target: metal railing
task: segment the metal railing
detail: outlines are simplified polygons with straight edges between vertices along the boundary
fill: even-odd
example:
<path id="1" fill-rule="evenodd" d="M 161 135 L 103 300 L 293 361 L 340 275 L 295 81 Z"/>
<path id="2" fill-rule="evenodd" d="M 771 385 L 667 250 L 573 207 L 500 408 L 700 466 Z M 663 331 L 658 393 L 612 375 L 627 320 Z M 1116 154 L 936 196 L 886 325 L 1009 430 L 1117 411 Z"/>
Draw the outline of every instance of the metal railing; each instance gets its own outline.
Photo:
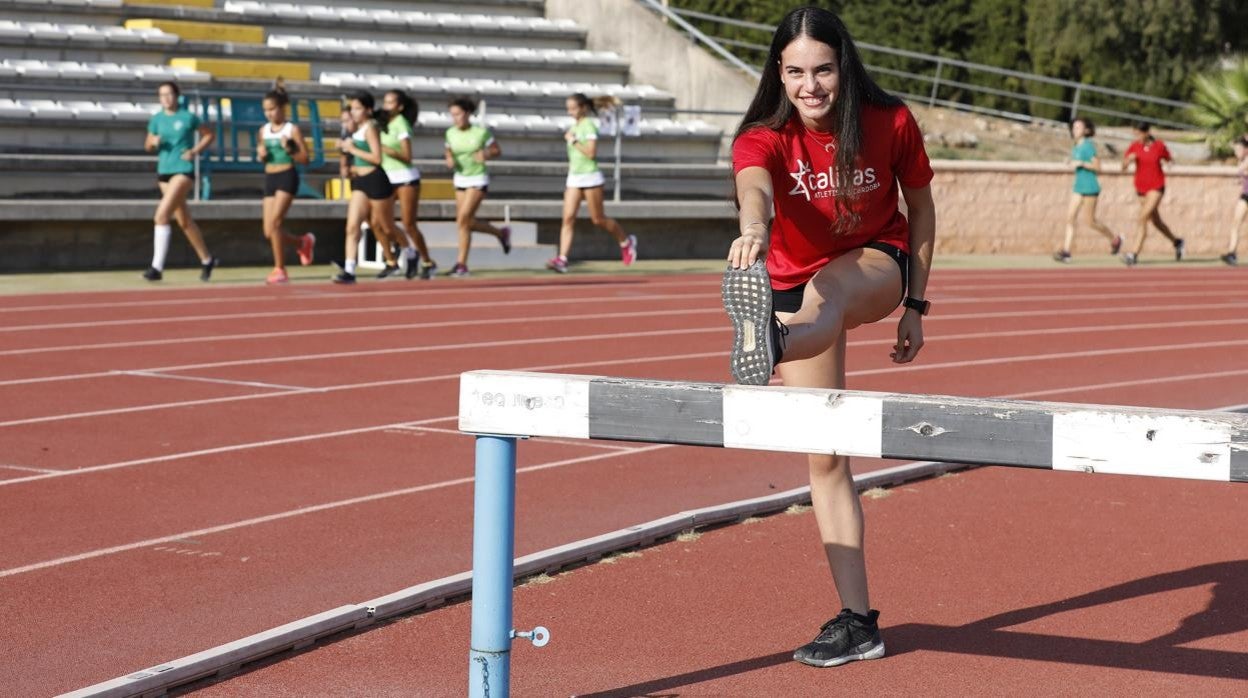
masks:
<path id="1" fill-rule="evenodd" d="M 870 71 L 891 78 L 888 87 L 912 102 L 1004 117 L 1024 121 L 1048 123 L 1064 122 L 1081 114 L 1098 115 L 1127 122 L 1146 121 L 1155 125 L 1181 130 L 1201 130 L 1185 116 L 1192 105 L 1186 102 L 1029 73 L 946 57 L 894 48 L 866 42 L 856 42 Z M 664 16 L 676 16 L 682 29 L 692 20 L 760 32 L 760 36 L 769 37 L 774 31 L 774 26 L 668 6 L 661 11 Z M 724 46 L 730 46 L 748 52 L 765 54 L 769 48 L 766 44 L 737 39 L 714 37 L 696 29 L 689 34 L 719 54 L 730 53 Z M 959 70 L 971 76 L 978 74 L 1020 81 L 1020 89 L 1010 90 L 960 79 L 947 74 L 952 70 Z M 983 95 L 1017 103 L 1018 109 L 990 107 L 956 98 L 970 95 Z M 904 70 L 871 62 L 872 55 L 915 62 L 918 69 Z M 1036 87 L 1056 88 L 1070 94 L 1069 99 L 1056 99 L 1022 89 L 1027 84 Z M 1166 115 L 1148 114 L 1122 107 L 1125 102 L 1160 107 Z M 1060 111 L 1059 118 L 1047 118 L 1037 114 L 1037 107 Z M 656 0 L 643 0 L 649 7 L 657 4 Z M 742 61 L 733 53 L 733 65 Z"/>

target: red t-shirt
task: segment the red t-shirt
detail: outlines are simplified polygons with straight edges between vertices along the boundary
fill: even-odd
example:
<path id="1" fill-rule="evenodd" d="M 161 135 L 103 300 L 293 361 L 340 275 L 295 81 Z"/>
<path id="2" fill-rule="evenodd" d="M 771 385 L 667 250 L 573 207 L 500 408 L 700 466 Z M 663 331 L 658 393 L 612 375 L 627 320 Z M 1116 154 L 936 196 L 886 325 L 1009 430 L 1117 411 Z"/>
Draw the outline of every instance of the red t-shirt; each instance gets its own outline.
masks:
<path id="1" fill-rule="evenodd" d="M 733 147 L 734 174 L 748 167 L 764 167 L 771 173 L 775 211 L 767 264 L 774 288 L 788 289 L 808 281 L 819 269 L 844 252 L 874 241 L 887 243 L 909 253 L 909 230 L 907 220 L 898 210 L 899 186 L 918 188 L 928 185 L 933 175 L 918 125 L 906 106 L 865 106 L 861 110 L 863 148 L 851 180 L 839 183 L 852 188 L 850 207 L 859 217 L 859 225 L 848 233 L 838 234 L 831 228 L 836 216 L 834 163 L 836 138 L 833 134 L 811 133 L 796 116 L 777 132 L 765 127 L 754 127 L 737 138 Z"/>
<path id="2" fill-rule="evenodd" d="M 1127 151 L 1127 155 L 1136 154 L 1134 185 L 1138 193 L 1142 195 L 1150 191 L 1165 188 L 1165 177 L 1161 164 L 1161 160 L 1173 160 L 1166 146 L 1162 141 L 1154 139 L 1146 145 L 1142 144 L 1138 141 L 1132 142 Z"/>

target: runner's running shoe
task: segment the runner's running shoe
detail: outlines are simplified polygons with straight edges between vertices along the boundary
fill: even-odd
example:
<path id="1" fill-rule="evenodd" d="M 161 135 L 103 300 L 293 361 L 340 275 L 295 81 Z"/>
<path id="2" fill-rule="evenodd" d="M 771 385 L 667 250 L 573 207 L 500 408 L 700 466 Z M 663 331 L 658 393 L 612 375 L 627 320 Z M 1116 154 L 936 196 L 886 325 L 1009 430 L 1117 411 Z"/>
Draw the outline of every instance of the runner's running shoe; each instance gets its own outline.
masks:
<path id="1" fill-rule="evenodd" d="M 400 269 L 398 265 L 386 265 L 378 274 L 376 278 L 383 279 L 398 275 L 400 273 Z"/>
<path id="2" fill-rule="evenodd" d="M 499 237 L 500 243 L 505 254 L 509 254 L 512 248 L 511 241 L 511 235 L 512 233 L 510 225 L 504 225 L 500 230 L 500 235 Z"/>
<path id="3" fill-rule="evenodd" d="M 420 256 L 417 251 L 414 256 L 406 259 L 406 264 L 405 277 L 408 281 L 414 278 L 420 273 Z"/>
<path id="4" fill-rule="evenodd" d="M 454 278 L 464 278 L 469 277 L 470 273 L 466 265 L 457 263 L 447 275 L 448 276 Z"/>
<path id="5" fill-rule="evenodd" d="M 636 261 L 638 254 L 637 250 L 638 242 L 635 235 L 629 235 L 626 240 L 626 244 L 621 246 L 621 256 L 622 262 L 626 267 L 632 264 Z"/>
<path id="6" fill-rule="evenodd" d="M 876 659 L 884 657 L 885 647 L 879 632 L 877 621 L 879 614 L 878 610 L 872 610 L 865 616 L 854 613 L 849 609 L 843 609 L 835 618 L 825 623 L 815 639 L 795 651 L 793 657 L 797 661 L 814 667 L 829 667 L 838 666 L 852 661 Z"/>
<path id="7" fill-rule="evenodd" d="M 546 264 L 547 269 L 563 274 L 568 273 L 567 260 L 557 256 L 548 261 Z"/>
<path id="8" fill-rule="evenodd" d="M 315 234 L 308 232 L 301 236 L 300 245 L 298 253 L 300 264 L 304 266 L 308 266 L 312 264 L 314 259 L 314 251 L 316 239 Z"/>
<path id="9" fill-rule="evenodd" d="M 1122 257 L 1124 264 L 1129 267 L 1137 265 L 1137 255 L 1133 253 L 1125 253 Z"/>
<path id="10" fill-rule="evenodd" d="M 155 267 L 151 267 L 142 274 L 143 278 L 149 281 L 161 281 L 163 277 L 162 271 L 158 270 Z"/>
<path id="11" fill-rule="evenodd" d="M 437 269 L 437 265 L 434 261 L 421 266 L 420 277 L 423 280 L 429 280 L 434 277 Z"/>
<path id="12" fill-rule="evenodd" d="M 334 283 L 347 285 L 356 283 L 356 277 L 354 273 L 349 273 L 344 270 L 340 272 L 332 279 Z"/>
<path id="13" fill-rule="evenodd" d="M 200 277 L 201 281 L 206 282 L 210 280 L 214 268 L 219 265 L 219 260 L 213 256 L 210 260 L 201 264 L 201 272 Z"/>
<path id="14" fill-rule="evenodd" d="M 1111 255 L 1117 255 L 1119 252 L 1123 243 L 1123 239 L 1121 235 L 1116 235 L 1111 244 Z"/>
<path id="15" fill-rule="evenodd" d="M 1069 263 L 1072 261 L 1071 254 L 1065 250 L 1056 252 L 1053 256 L 1054 260 L 1063 263 Z"/>
<path id="16" fill-rule="evenodd" d="M 1226 254 L 1222 255 L 1220 258 L 1224 263 L 1230 266 L 1237 266 L 1237 254 L 1233 252 Z"/>
<path id="17" fill-rule="evenodd" d="M 1176 261 L 1183 261 L 1185 254 L 1185 240 L 1181 238 L 1174 242 L 1175 257 Z"/>
<path id="18" fill-rule="evenodd" d="M 274 268 L 266 278 L 266 284 L 270 285 L 287 283 L 289 279 L 287 272 L 281 268 Z"/>
<path id="19" fill-rule="evenodd" d="M 783 351 L 783 337 L 788 334 L 788 328 L 774 316 L 770 280 L 763 260 L 759 260 L 748 267 L 740 269 L 728 268 L 724 273 L 721 290 L 723 305 L 734 326 L 734 339 L 730 363 L 731 372 L 738 383 L 748 385 L 767 385 Z"/>

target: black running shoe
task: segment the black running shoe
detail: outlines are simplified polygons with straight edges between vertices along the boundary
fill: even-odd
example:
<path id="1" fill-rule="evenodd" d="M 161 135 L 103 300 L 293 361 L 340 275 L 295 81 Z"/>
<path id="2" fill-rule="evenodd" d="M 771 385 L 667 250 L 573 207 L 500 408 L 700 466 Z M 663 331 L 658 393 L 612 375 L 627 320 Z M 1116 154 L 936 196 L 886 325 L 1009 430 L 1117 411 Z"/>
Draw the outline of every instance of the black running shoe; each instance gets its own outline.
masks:
<path id="1" fill-rule="evenodd" d="M 387 265 L 379 272 L 376 278 L 381 279 L 385 279 L 399 274 L 400 270 L 399 265 Z"/>
<path id="2" fill-rule="evenodd" d="M 219 260 L 213 256 L 209 261 L 201 264 L 201 269 L 200 280 L 206 282 L 210 280 L 214 269 L 219 264 Z"/>
<path id="3" fill-rule="evenodd" d="M 418 252 L 416 255 L 406 260 L 407 264 L 405 272 L 405 277 L 408 281 L 414 278 L 420 273 L 420 257 Z"/>
<path id="4" fill-rule="evenodd" d="M 1175 257 L 1176 261 L 1182 261 L 1185 255 L 1185 240 L 1181 238 L 1174 242 Z"/>
<path id="5" fill-rule="evenodd" d="M 1237 254 L 1233 252 L 1226 254 L 1222 255 L 1220 258 L 1224 263 L 1230 266 L 1237 266 Z"/>
<path id="6" fill-rule="evenodd" d="M 796 650 L 793 656 L 794 660 L 815 667 L 832 667 L 858 660 L 878 659 L 885 655 L 885 647 L 880 635 L 877 622 L 879 612 L 873 609 L 865 616 L 854 613 L 849 609 L 843 609 L 835 618 L 825 623 L 814 640 Z"/>
<path id="7" fill-rule="evenodd" d="M 765 263 L 759 260 L 747 268 L 737 269 L 729 267 L 724 274 L 722 284 L 722 303 L 734 327 L 734 341 L 731 356 L 731 371 L 737 383 L 748 385 L 767 385 L 774 370 L 782 355 L 782 338 L 789 330 L 774 317 L 771 286 Z"/>
<path id="8" fill-rule="evenodd" d="M 423 280 L 430 280 L 435 276 L 437 268 L 437 263 L 431 262 L 422 266 L 420 272 L 420 278 Z"/>
<path id="9" fill-rule="evenodd" d="M 335 276 L 333 277 L 332 281 L 337 284 L 352 284 L 356 283 L 356 278 L 355 274 L 349 273 L 344 270 L 340 272 Z"/>
<path id="10" fill-rule="evenodd" d="M 1070 263 L 1072 260 L 1071 255 L 1069 252 L 1062 250 L 1054 253 L 1053 257 L 1055 261 L 1063 263 Z"/>
<path id="11" fill-rule="evenodd" d="M 1129 267 L 1137 265 L 1137 255 L 1133 253 L 1125 253 L 1122 257 L 1124 264 Z"/>
<path id="12" fill-rule="evenodd" d="M 142 276 L 148 281 L 161 281 L 163 277 L 162 271 L 152 267 L 151 267 L 145 271 Z"/>

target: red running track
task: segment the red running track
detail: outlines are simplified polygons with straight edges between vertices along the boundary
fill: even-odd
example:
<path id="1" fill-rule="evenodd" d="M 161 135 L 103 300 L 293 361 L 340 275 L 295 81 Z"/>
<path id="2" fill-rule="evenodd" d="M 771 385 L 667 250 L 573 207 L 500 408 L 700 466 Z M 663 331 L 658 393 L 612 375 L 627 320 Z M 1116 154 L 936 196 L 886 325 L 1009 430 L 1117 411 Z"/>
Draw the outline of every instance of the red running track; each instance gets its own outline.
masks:
<path id="1" fill-rule="evenodd" d="M 0 632 L 2 693 L 43 695 L 84 686 L 332 608 L 469 569 L 472 441 L 454 433 L 457 373 L 476 368 L 525 369 L 723 382 L 729 333 L 718 306 L 718 281 L 709 275 L 545 281 L 368 284 L 357 287 L 221 288 L 0 298 L 0 531 L 0 609 L 10 621 Z M 1245 404 L 1248 280 L 1232 270 L 1061 270 L 1046 271 L 937 271 L 930 290 L 937 312 L 926 325 L 928 343 L 918 364 L 898 369 L 887 360 L 895 323 L 881 322 L 851 335 L 850 381 L 855 388 L 1200 408 Z M 803 485 L 801 460 L 788 455 L 541 440 L 520 449 L 518 555 L 686 510 Z M 992 493 L 985 502 L 1009 497 L 1018 480 L 987 480 Z M 914 498 L 923 516 L 944 515 L 936 501 Z M 1176 485 L 1158 481 L 1134 485 L 1154 493 Z M 989 609 L 1015 609 L 1007 595 Z M 881 468 L 884 462 L 862 460 L 857 469 Z M 921 625 L 948 621 L 915 615 Z M 1014 512 L 1038 504 L 1012 501 Z M 791 644 L 791 627 L 776 629 Z"/>

